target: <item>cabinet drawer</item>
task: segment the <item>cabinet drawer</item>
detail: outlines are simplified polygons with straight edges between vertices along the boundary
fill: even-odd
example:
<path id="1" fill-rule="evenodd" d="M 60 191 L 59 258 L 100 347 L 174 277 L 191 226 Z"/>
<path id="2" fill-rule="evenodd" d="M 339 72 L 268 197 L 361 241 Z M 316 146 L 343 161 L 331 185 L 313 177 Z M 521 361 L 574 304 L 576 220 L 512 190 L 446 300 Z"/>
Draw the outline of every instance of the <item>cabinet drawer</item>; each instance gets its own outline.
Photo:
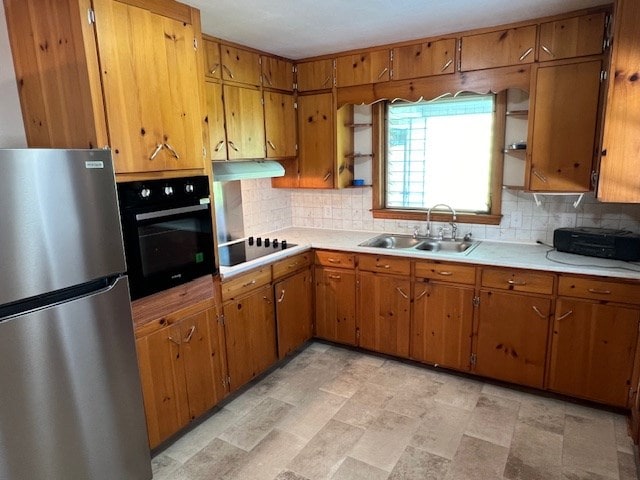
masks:
<path id="1" fill-rule="evenodd" d="M 436 280 L 474 285 L 475 281 L 476 269 L 472 266 L 456 264 L 445 264 L 438 262 L 416 262 L 415 267 L 415 276 L 418 278 L 427 278 Z"/>
<path id="2" fill-rule="evenodd" d="M 562 296 L 575 297 L 623 303 L 640 304 L 640 284 L 633 284 L 569 276 L 561 276 L 559 280 L 558 294 Z"/>
<path id="3" fill-rule="evenodd" d="M 347 268 L 355 268 L 355 254 L 330 251 L 317 251 L 315 255 L 315 263 L 319 265 L 336 267 Z"/>
<path id="4" fill-rule="evenodd" d="M 290 257 L 274 263 L 272 267 L 273 269 L 273 279 L 279 278 L 300 269 L 308 266 L 311 262 L 311 252 L 308 252 Z"/>
<path id="5" fill-rule="evenodd" d="M 515 270 L 489 269 L 483 269 L 482 276 L 482 286 L 522 292 L 545 294 L 553 294 L 553 289 L 554 275 L 550 274 L 527 272 L 523 272 Z"/>
<path id="6" fill-rule="evenodd" d="M 388 273 L 393 274 L 410 275 L 410 260 L 401 258 L 379 256 L 367 255 L 362 255 L 359 260 L 359 265 L 360 269 L 372 272 Z"/>
<path id="7" fill-rule="evenodd" d="M 535 56 L 537 26 L 531 25 L 516 28 L 462 37 L 461 60 L 461 71 L 474 70 L 514 65 L 533 63 Z"/>
<path id="8" fill-rule="evenodd" d="M 271 266 L 264 266 L 260 268 L 240 275 L 226 282 L 222 282 L 222 297 L 224 301 L 237 297 L 260 286 L 268 284 L 271 280 Z"/>
<path id="9" fill-rule="evenodd" d="M 541 24 L 539 39 L 539 61 L 559 60 L 565 58 L 601 54 L 603 50 L 603 43 L 605 31 L 605 12 L 575 17 Z"/>

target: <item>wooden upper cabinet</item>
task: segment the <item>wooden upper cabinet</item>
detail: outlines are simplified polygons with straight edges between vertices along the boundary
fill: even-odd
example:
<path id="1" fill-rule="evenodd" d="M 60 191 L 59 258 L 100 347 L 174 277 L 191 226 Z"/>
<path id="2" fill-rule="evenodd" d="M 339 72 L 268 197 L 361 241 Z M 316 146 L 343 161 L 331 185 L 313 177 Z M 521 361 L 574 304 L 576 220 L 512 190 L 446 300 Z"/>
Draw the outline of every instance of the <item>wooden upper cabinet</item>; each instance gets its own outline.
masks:
<path id="1" fill-rule="evenodd" d="M 334 184 L 335 164 L 335 125 L 334 121 L 335 109 L 332 93 L 323 93 L 321 94 L 307 95 L 298 97 L 298 122 L 300 187 L 307 188 L 333 188 Z"/>
<path id="2" fill-rule="evenodd" d="M 296 157 L 296 114 L 293 95 L 267 91 L 264 91 L 264 98 L 265 129 L 267 158 Z"/>
<path id="3" fill-rule="evenodd" d="M 461 71 L 474 70 L 514 65 L 533 63 L 535 58 L 536 36 L 537 25 L 531 25 L 515 28 L 495 31 L 482 34 L 471 35 L 462 37 L 461 56 Z"/>
<path id="4" fill-rule="evenodd" d="M 262 104 L 262 96 L 259 90 L 252 88 L 239 87 L 231 85 L 223 85 L 226 129 L 229 159 L 265 158 L 264 116 Z"/>
<path id="5" fill-rule="evenodd" d="M 393 48 L 393 80 L 399 80 L 417 78 L 427 76 L 447 74 L 455 72 L 455 62 L 456 40 L 452 38 Z"/>
<path id="6" fill-rule="evenodd" d="M 258 86 L 261 84 L 261 78 L 260 55 L 254 52 L 223 44 L 221 45 L 222 79 L 232 81 Z"/>
<path id="7" fill-rule="evenodd" d="M 220 43 L 210 40 L 203 40 L 205 64 L 205 78 L 220 79 L 222 70 L 220 50 Z"/>
<path id="8" fill-rule="evenodd" d="M 208 150 L 209 160 L 227 160 L 227 147 L 224 118 L 223 89 L 222 84 L 207 82 L 205 86 L 206 102 L 206 123 L 208 130 L 208 139 L 209 143 Z"/>
<path id="9" fill-rule="evenodd" d="M 262 81 L 263 87 L 289 91 L 293 91 L 293 63 L 284 59 L 268 56 L 261 56 L 261 61 Z"/>
<path id="10" fill-rule="evenodd" d="M 640 175 L 630 173 L 640 171 L 640 123 L 637 116 L 640 111 L 640 28 L 640 3 L 636 0 L 618 0 L 615 7 L 614 36 L 611 67 L 608 80 L 609 84 L 604 121 L 604 130 L 598 187 L 598 200 L 608 202 L 640 203 Z"/>
<path id="11" fill-rule="evenodd" d="M 305 62 L 296 64 L 297 80 L 297 89 L 301 92 L 306 91 L 328 89 L 333 88 L 334 72 L 334 60 L 330 59 Z"/>
<path id="12" fill-rule="evenodd" d="M 557 21 L 544 23 L 540 26 L 539 49 L 539 61 L 557 60 L 566 58 L 600 54 L 603 52 L 605 29 L 605 12 L 595 14 L 579 16 Z"/>
<path id="13" fill-rule="evenodd" d="M 383 50 L 367 51 L 354 54 L 337 57 L 336 62 L 336 83 L 337 87 L 343 87 L 382 82 L 390 80 L 390 54 L 388 48 Z"/>
<path id="14" fill-rule="evenodd" d="M 527 181 L 528 189 L 535 191 L 585 192 L 591 190 L 591 181 L 595 154 L 601 68 L 601 60 L 548 66 L 541 65 L 534 74 L 533 110 L 529 114 L 529 136 L 531 144 L 527 151 Z"/>

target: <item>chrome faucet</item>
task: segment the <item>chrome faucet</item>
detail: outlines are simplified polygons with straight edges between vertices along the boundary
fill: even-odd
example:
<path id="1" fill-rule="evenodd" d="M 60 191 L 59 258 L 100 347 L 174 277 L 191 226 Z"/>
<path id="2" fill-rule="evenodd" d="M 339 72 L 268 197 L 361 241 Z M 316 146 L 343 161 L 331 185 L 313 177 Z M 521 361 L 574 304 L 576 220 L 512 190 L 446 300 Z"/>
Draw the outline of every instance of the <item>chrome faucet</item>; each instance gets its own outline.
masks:
<path id="1" fill-rule="evenodd" d="M 452 228 L 452 232 L 451 239 L 455 240 L 457 230 L 457 226 L 455 222 L 457 218 L 455 210 L 450 206 L 446 204 L 436 204 L 428 209 L 427 214 L 427 229 L 426 233 L 427 237 L 430 237 L 431 219 L 430 221 L 431 212 L 434 208 L 441 207 L 446 207 L 451 211 L 452 215 L 452 220 L 450 224 Z"/>

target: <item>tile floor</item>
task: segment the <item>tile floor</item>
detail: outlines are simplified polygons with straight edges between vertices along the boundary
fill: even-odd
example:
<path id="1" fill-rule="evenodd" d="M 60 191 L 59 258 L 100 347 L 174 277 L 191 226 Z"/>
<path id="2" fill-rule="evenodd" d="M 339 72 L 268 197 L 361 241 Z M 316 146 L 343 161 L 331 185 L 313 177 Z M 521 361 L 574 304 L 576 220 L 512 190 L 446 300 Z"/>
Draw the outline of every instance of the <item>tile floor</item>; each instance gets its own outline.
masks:
<path id="1" fill-rule="evenodd" d="M 322 479 L 347 480 L 419 479 L 424 480 L 534 480 L 637 480 L 632 444 L 626 432 L 626 420 L 621 415 L 517 391 L 470 379 L 316 342 L 311 344 L 292 360 L 228 403 L 220 410 L 153 458 L 154 480 L 211 480 L 215 479 L 308 480 Z"/>

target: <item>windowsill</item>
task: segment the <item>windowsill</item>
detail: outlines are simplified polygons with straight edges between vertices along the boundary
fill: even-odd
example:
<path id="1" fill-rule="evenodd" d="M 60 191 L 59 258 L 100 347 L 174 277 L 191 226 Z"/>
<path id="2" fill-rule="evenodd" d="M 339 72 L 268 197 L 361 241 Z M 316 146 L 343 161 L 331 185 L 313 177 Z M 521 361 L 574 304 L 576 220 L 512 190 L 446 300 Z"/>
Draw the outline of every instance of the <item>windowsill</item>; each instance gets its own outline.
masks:
<path id="1" fill-rule="evenodd" d="M 427 211 L 422 211 L 383 209 L 372 209 L 373 218 L 386 219 L 411 220 L 426 221 Z M 479 214 L 461 213 L 456 215 L 456 223 L 466 223 L 490 225 L 499 225 L 503 215 Z M 446 212 L 434 212 L 431 213 L 431 220 L 438 222 L 451 222 L 451 214 Z"/>

